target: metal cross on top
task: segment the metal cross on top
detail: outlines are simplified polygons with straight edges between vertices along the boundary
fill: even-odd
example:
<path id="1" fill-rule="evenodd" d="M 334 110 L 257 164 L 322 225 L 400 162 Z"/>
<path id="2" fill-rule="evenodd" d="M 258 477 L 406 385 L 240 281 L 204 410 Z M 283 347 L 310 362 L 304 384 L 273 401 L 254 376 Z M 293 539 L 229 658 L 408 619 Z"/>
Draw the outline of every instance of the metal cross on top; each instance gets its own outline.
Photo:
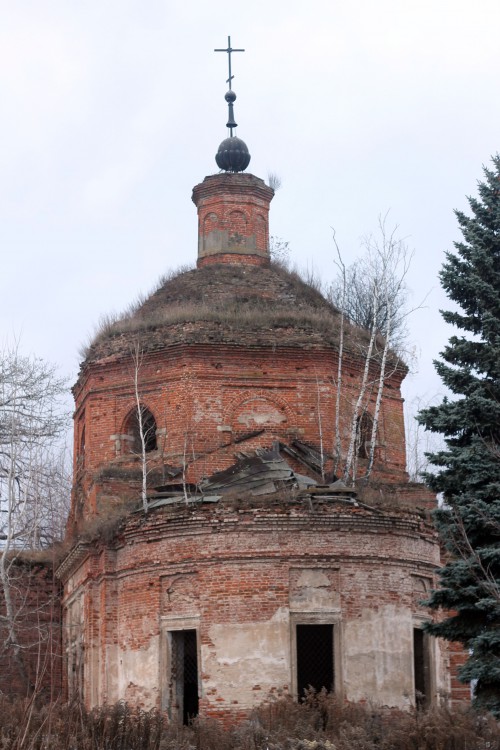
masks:
<path id="1" fill-rule="evenodd" d="M 228 35 L 228 47 L 225 49 L 214 49 L 214 51 L 226 52 L 228 55 L 228 59 L 229 77 L 226 82 L 229 84 L 229 90 L 231 90 L 231 82 L 234 76 L 232 75 L 231 68 L 231 54 L 234 52 L 244 52 L 244 49 L 235 49 L 231 47 L 231 39 Z"/>

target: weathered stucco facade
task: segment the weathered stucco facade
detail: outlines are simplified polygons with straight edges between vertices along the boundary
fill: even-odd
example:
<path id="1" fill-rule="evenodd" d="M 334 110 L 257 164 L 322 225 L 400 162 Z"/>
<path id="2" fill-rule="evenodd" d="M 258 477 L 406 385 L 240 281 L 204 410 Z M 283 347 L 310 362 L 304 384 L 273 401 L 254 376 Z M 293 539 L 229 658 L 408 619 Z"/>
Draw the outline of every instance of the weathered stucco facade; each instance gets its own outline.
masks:
<path id="1" fill-rule="evenodd" d="M 429 616 L 419 602 L 431 584 L 433 572 L 439 561 L 432 531 L 425 521 L 395 513 L 379 514 L 346 506 L 342 499 L 313 502 L 283 500 L 243 509 L 240 504 L 163 508 L 144 517 L 139 513 L 128 523 L 118 546 L 100 552 L 89 546 L 78 550 L 78 574 L 68 577 L 67 606 L 80 609 L 75 627 L 82 627 L 85 696 L 91 705 L 125 699 L 145 706 L 158 705 L 175 710 L 178 703 L 172 636 L 179 631 L 195 631 L 200 693 L 199 709 L 205 714 L 247 710 L 272 695 L 298 691 L 296 625 L 332 625 L 332 685 L 349 700 L 372 700 L 389 705 L 410 706 L 414 700 L 414 633 Z M 438 651 L 429 643 L 429 695 L 447 688 Z"/>
<path id="2" fill-rule="evenodd" d="M 243 715 L 261 701 L 286 693 L 300 697 L 307 686 L 331 688 L 346 700 L 366 700 L 403 708 L 451 694 L 448 652 L 421 631 L 430 614 L 421 603 L 433 585 L 440 552 L 428 512 L 435 502 L 423 487 L 407 483 L 401 385 L 406 369 L 394 359 L 385 382 L 373 473 L 366 483 L 368 433 L 360 418 L 355 489 L 336 482 L 348 445 L 354 406 L 361 382 L 366 332 L 346 326 L 340 399 L 341 463 L 334 457 L 340 315 L 319 293 L 268 259 L 268 210 L 273 191 L 255 176 L 225 173 L 206 178 L 192 193 L 199 212 L 199 268 L 168 279 L 139 308 L 101 334 L 90 348 L 75 388 L 75 477 L 68 533 L 74 545 L 58 571 L 64 586 L 64 632 L 69 692 L 80 691 L 89 706 L 125 699 L 145 707 L 161 707 L 185 721 L 192 715 Z M 363 405 L 365 425 L 374 416 L 375 388 Z M 147 480 L 148 511 L 140 501 L 143 473 Z M 143 426 L 144 446 L 140 440 L 138 402 Z M 372 363 L 371 381 L 377 380 L 377 362 Z"/>

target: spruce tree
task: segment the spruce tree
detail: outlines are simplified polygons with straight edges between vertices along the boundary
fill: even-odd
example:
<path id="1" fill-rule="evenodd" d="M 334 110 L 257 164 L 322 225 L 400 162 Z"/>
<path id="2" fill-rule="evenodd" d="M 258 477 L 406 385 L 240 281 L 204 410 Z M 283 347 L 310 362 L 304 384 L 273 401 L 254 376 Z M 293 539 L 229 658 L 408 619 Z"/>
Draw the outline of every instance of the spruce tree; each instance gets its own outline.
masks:
<path id="1" fill-rule="evenodd" d="M 440 588 L 432 593 L 429 603 L 433 609 L 445 609 L 445 619 L 428 627 L 429 632 L 448 640 L 461 642 L 470 655 L 459 676 L 465 682 L 473 682 L 476 704 L 500 716 L 500 154 L 493 158 L 493 169 L 484 169 L 485 180 L 478 184 L 479 199 L 468 198 L 472 216 L 455 211 L 464 240 L 454 244 L 456 252 L 447 254 L 440 276 L 442 286 L 455 304 L 454 309 L 443 312 L 444 320 L 459 330 L 450 339 L 435 366 L 443 382 L 452 394 L 441 403 L 420 412 L 419 421 L 429 430 L 444 435 L 446 448 L 429 456 L 437 472 L 427 474 L 426 479 L 433 490 L 442 494 L 443 502 L 436 514 L 436 521 L 445 550 L 445 564 L 440 573 Z"/>

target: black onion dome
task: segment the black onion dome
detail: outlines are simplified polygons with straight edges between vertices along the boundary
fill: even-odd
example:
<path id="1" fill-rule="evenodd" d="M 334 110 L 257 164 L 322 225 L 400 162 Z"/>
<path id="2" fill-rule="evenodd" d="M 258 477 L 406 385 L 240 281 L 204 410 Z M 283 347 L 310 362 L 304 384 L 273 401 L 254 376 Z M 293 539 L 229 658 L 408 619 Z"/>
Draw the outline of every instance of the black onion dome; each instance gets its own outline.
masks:
<path id="1" fill-rule="evenodd" d="M 236 136 L 232 136 L 223 140 L 218 149 L 215 159 L 219 168 L 227 172 L 242 172 L 248 167 L 251 157 L 246 144 Z"/>

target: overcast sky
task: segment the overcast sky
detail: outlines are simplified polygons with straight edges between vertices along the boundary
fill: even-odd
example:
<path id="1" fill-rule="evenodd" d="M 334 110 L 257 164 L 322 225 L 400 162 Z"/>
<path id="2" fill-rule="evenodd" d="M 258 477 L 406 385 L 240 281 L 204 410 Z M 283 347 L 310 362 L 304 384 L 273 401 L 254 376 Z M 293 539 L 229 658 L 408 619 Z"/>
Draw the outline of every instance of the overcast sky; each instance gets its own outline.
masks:
<path id="1" fill-rule="evenodd" d="M 123 309 L 140 293 L 146 293 L 166 270 L 196 261 L 196 210 L 191 200 L 192 187 L 217 170 L 213 155 L 225 135 L 227 58 L 213 49 L 226 46 L 228 33 L 234 46 L 247 50 L 233 56 L 237 134 L 245 140 L 253 157 L 248 171 L 266 179 L 268 171 L 279 174 L 283 183 L 271 206 L 271 233 L 290 243 L 292 258 L 299 266 L 313 268 L 326 280 L 334 276 L 332 226 L 347 263 L 359 256 L 362 237 L 376 228 L 378 216 L 389 211 L 389 225 L 398 224 L 414 255 L 409 281 L 416 304 L 429 292 L 425 308 L 412 315 L 411 336 L 419 361 L 419 372 L 408 380 L 407 397 L 428 399 L 441 389 L 431 363 L 452 332 L 441 321 L 438 309 L 448 305 L 437 277 L 445 252 L 460 237 L 453 209 L 467 209 L 466 195 L 474 195 L 483 166 L 500 147 L 500 3 L 496 0 L 300 0 L 254 0 L 247 2 L 212 0 L 0 0 L 0 324 L 4 338 L 21 337 L 23 349 L 57 363 L 73 382 L 79 367 L 78 347 L 88 339 L 101 315 Z"/>

